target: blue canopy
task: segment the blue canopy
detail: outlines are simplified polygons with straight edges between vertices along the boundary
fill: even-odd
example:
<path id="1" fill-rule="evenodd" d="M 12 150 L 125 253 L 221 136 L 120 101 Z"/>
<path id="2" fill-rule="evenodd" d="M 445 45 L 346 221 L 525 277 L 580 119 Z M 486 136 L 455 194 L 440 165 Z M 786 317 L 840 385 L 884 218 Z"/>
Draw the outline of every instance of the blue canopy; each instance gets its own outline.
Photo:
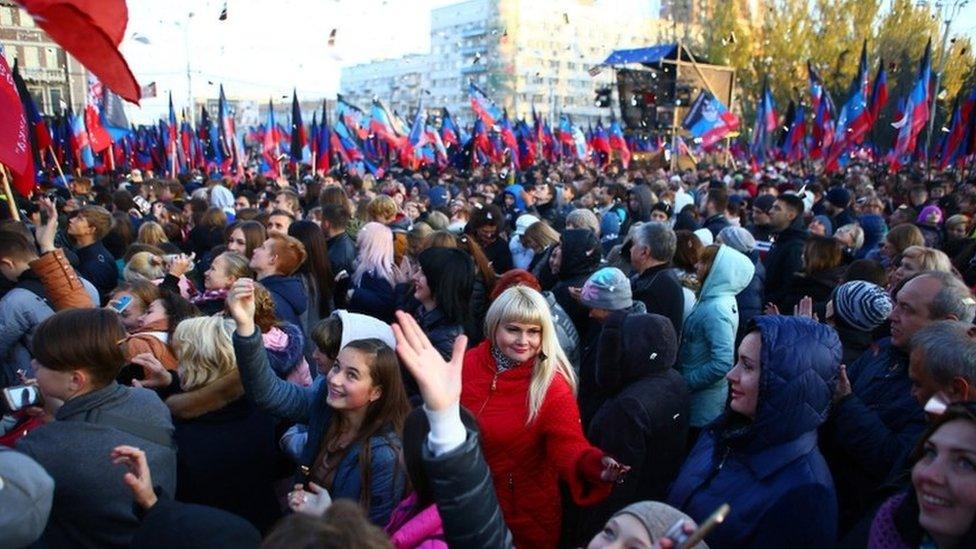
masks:
<path id="1" fill-rule="evenodd" d="M 659 62 L 663 59 L 674 58 L 677 52 L 678 44 L 663 44 L 641 48 L 614 50 L 601 65 L 615 65 L 635 63 L 650 64 L 654 64 Z"/>

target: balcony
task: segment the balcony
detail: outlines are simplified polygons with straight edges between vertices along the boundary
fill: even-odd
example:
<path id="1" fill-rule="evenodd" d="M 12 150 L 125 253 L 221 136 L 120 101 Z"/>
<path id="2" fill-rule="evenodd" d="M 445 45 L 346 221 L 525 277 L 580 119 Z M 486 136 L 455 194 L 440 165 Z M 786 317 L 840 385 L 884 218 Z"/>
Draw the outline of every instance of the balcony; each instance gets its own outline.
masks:
<path id="1" fill-rule="evenodd" d="M 63 71 L 59 69 L 45 68 L 33 68 L 23 67 L 21 69 L 23 76 L 26 81 L 39 82 L 63 82 L 65 79 L 65 75 Z"/>
<path id="2" fill-rule="evenodd" d="M 474 28 L 465 30 L 460 32 L 459 34 L 461 38 L 471 38 L 483 35 L 487 33 L 488 29 L 482 26 Z"/>
<path id="3" fill-rule="evenodd" d="M 482 44 L 473 45 L 461 47 L 459 51 L 462 56 L 472 56 L 476 54 L 484 54 L 487 50 L 487 46 Z"/>
<path id="4" fill-rule="evenodd" d="M 461 68 L 460 71 L 462 75 L 474 74 L 484 72 L 488 69 L 486 66 L 480 63 L 479 64 L 469 65 Z"/>

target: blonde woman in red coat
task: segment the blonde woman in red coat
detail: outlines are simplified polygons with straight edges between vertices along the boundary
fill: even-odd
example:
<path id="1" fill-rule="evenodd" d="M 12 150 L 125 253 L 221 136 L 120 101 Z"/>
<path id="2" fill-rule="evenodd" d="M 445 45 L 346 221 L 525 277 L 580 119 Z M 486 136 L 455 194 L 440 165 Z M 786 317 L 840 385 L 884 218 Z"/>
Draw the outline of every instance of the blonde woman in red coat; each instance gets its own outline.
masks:
<path id="1" fill-rule="evenodd" d="M 512 532 L 517 547 L 536 548 L 557 547 L 561 523 L 561 500 L 558 480 L 564 481 L 577 505 L 593 505 L 608 496 L 614 483 L 627 469 L 589 443 L 582 432 L 575 394 L 577 382 L 568 360 L 559 345 L 545 299 L 537 291 L 517 285 L 505 291 L 491 304 L 486 317 L 486 339 L 466 353 L 463 362 L 461 404 L 476 416 L 482 437 L 482 448 L 492 474 L 494 486 L 505 520 Z"/>

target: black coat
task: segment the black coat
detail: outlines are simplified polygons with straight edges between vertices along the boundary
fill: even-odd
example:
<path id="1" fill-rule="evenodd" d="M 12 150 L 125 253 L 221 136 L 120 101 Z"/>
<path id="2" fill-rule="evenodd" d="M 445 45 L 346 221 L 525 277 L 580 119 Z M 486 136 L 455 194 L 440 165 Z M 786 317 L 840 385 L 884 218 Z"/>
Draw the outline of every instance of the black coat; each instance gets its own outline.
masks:
<path id="1" fill-rule="evenodd" d="M 587 430 L 589 441 L 631 469 L 624 482 L 616 486 L 607 500 L 585 511 L 580 538 L 590 539 L 613 514 L 628 504 L 644 500 L 663 500 L 683 461 L 689 422 L 690 396 L 684 379 L 673 367 L 677 351 L 677 340 L 668 319 L 660 315 L 612 313 L 605 323 L 598 343 L 597 386 L 609 395 L 599 408 Z"/>
<path id="2" fill-rule="evenodd" d="M 725 228 L 731 226 L 730 222 L 723 213 L 719 213 L 710 217 L 704 221 L 703 228 L 707 229 L 712 233 L 713 237 L 717 237 L 719 232 Z"/>
<path id="3" fill-rule="evenodd" d="M 841 266 L 834 268 L 821 270 L 810 274 L 796 273 L 792 279 L 789 287 L 785 292 L 779 303 L 781 314 L 792 315 L 794 307 L 806 296 L 811 297 L 814 303 L 814 311 L 820 319 L 825 318 L 826 303 L 831 299 L 834 288 L 843 283 L 846 272 L 846 266 Z"/>
<path id="4" fill-rule="evenodd" d="M 648 313 L 662 315 L 669 319 L 680 342 L 684 316 L 684 294 L 681 283 L 675 271 L 668 263 L 647 269 L 631 279 L 632 291 L 634 300 L 643 302 Z"/>
<path id="5" fill-rule="evenodd" d="M 807 235 L 802 219 L 798 217 L 793 224 L 781 232 L 776 234 L 774 243 L 765 257 L 764 264 L 766 271 L 766 282 L 764 290 L 764 303 L 772 302 L 778 305 L 782 311 L 786 311 L 783 301 L 789 289 L 794 273 L 802 271 L 803 267 L 803 261 L 802 257 Z"/>
<path id="6" fill-rule="evenodd" d="M 498 237 L 490 245 L 483 246 L 483 250 L 493 269 L 496 273 L 500 275 L 513 268 L 513 262 L 507 241 L 503 237 Z"/>
<path id="7" fill-rule="evenodd" d="M 766 276 L 765 268 L 759 258 L 758 250 L 753 250 L 748 256 L 752 260 L 755 267 L 755 272 L 748 286 L 736 295 L 736 301 L 739 312 L 739 320 L 736 338 L 736 349 L 750 328 L 750 321 L 755 317 L 763 314 L 763 294 Z M 791 314 L 785 310 L 783 314 Z"/>
<path id="8" fill-rule="evenodd" d="M 438 456 L 433 455 L 427 444 L 423 445 L 422 454 L 423 466 L 440 515 L 444 533 L 444 540 L 452 547 L 475 547 L 489 549 L 507 549 L 513 546 L 511 534 L 503 518 L 488 468 L 480 447 L 478 433 L 469 429 L 466 440 L 457 448 Z"/>
<path id="9" fill-rule="evenodd" d="M 177 486 L 176 497 L 179 501 L 210 506 L 229 511 L 246 519 L 261 531 L 266 532 L 281 515 L 276 499 L 273 487 L 277 448 L 274 419 L 269 414 L 259 411 L 242 397 L 224 406 L 192 418 L 175 420 L 175 438 L 177 445 Z"/>
<path id="10" fill-rule="evenodd" d="M 569 289 L 573 287 L 582 287 L 588 277 L 599 268 L 602 255 L 602 251 L 599 241 L 593 232 L 586 229 L 570 229 L 563 232 L 561 239 L 561 263 L 558 275 L 559 281 L 552 290 L 557 302 L 568 314 L 579 334 L 587 334 L 591 326 L 589 318 L 589 309 L 571 296 Z"/>

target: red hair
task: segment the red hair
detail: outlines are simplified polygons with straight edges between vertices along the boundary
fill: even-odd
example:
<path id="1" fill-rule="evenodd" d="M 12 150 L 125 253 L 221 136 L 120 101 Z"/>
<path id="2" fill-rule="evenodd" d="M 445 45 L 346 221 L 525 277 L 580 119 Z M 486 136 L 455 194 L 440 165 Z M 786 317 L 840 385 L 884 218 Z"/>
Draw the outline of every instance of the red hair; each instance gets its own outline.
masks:
<path id="1" fill-rule="evenodd" d="M 521 285 L 532 289 L 541 293 L 542 290 L 539 281 L 529 271 L 522 269 L 512 269 L 500 276 L 490 294 L 490 301 L 494 301 L 502 292 L 511 287 Z"/>

